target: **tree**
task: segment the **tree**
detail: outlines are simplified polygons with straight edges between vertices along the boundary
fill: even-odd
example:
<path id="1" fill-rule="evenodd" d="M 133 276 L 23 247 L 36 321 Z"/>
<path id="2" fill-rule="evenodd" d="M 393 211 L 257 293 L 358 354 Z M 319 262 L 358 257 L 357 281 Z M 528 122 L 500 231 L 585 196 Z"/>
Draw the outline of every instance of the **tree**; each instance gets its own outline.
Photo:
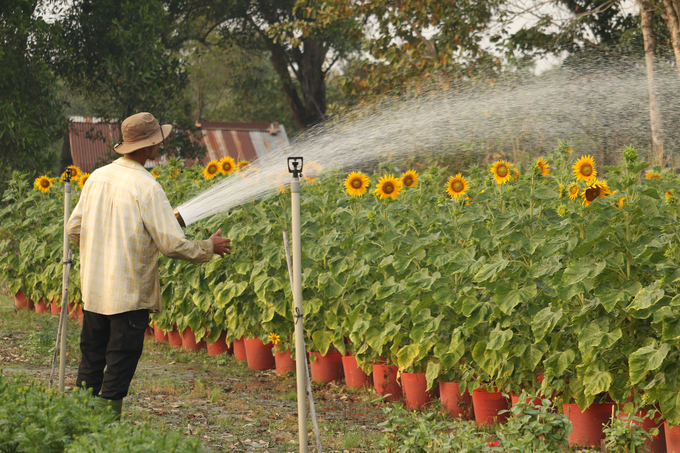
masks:
<path id="1" fill-rule="evenodd" d="M 205 44 L 210 44 L 208 38 L 216 35 L 220 38 L 215 44 L 227 49 L 227 44 L 235 44 L 246 51 L 266 51 L 277 75 L 298 127 L 303 129 L 323 121 L 326 117 L 327 104 L 326 77 L 337 60 L 345 57 L 357 48 L 357 41 L 360 37 L 356 18 L 344 17 L 338 20 L 330 20 L 322 27 L 316 28 L 314 32 L 300 36 L 297 29 L 311 27 L 314 23 L 313 11 L 327 2 L 320 1 L 306 2 L 303 8 L 294 0 L 234 0 L 227 2 L 220 0 L 169 0 L 168 9 L 183 25 L 183 36 L 187 39 L 194 39 Z"/>
<path id="2" fill-rule="evenodd" d="M 667 25 L 671 36 L 671 40 L 674 51 L 676 63 L 676 68 L 680 76 L 680 0 L 662 0 L 665 8 Z"/>
<path id="3" fill-rule="evenodd" d="M 186 72 L 172 36 L 176 33 L 175 24 L 159 0 L 76 0 L 67 10 L 65 16 L 58 22 L 61 47 L 54 64 L 57 71 L 67 82 L 69 88 L 84 97 L 93 108 L 96 115 L 121 121 L 132 114 L 142 111 L 152 112 L 161 122 L 173 122 L 176 126 L 176 132 L 164 149 L 185 158 L 193 158 L 205 152 L 190 135 L 197 133 L 193 122 L 183 116 L 176 102 L 187 83 Z"/>
<path id="4" fill-rule="evenodd" d="M 63 104 L 54 88 L 56 81 L 45 61 L 48 59 L 50 26 L 35 14 L 41 4 L 40 0 L 5 0 L 0 7 L 0 97 L 0 175 L 0 180 L 7 181 L 9 173 L 13 170 L 20 170 L 32 172 L 47 172 L 58 156 L 44 152 L 52 142 L 62 137 L 67 126 L 61 115 Z"/>

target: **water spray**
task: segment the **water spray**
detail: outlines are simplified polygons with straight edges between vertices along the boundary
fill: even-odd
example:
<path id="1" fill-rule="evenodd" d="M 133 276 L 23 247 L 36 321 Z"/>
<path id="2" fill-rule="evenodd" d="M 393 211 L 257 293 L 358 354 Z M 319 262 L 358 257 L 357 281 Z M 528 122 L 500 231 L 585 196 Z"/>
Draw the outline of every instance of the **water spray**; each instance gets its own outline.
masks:
<path id="1" fill-rule="evenodd" d="M 56 361 L 57 351 L 60 350 L 59 371 L 59 391 L 64 392 L 66 358 L 68 307 L 68 291 L 71 263 L 72 256 L 67 229 L 67 225 L 70 217 L 71 199 L 71 176 L 72 170 L 68 167 L 65 172 L 64 181 L 64 223 L 63 246 L 63 263 L 62 300 L 60 318 L 57 339 L 52 364 L 49 385 L 50 389 L 52 385 Z"/>

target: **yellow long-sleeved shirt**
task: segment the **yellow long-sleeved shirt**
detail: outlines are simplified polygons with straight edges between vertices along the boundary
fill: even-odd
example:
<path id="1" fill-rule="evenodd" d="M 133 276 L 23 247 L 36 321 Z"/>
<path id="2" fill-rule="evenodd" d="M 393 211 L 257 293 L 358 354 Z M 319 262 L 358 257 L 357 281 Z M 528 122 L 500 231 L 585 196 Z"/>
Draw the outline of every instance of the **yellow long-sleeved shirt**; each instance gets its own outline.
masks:
<path id="1" fill-rule="evenodd" d="M 158 264 L 159 251 L 168 257 L 200 263 L 209 261 L 214 253 L 212 240 L 198 241 L 187 240 L 175 217 L 171 206 L 163 190 L 150 173 L 136 161 L 123 157 L 93 172 L 85 185 L 79 201 L 68 222 L 67 229 L 70 238 L 80 249 L 82 296 L 85 310 L 106 315 L 147 308 L 152 312 L 162 311 Z"/>

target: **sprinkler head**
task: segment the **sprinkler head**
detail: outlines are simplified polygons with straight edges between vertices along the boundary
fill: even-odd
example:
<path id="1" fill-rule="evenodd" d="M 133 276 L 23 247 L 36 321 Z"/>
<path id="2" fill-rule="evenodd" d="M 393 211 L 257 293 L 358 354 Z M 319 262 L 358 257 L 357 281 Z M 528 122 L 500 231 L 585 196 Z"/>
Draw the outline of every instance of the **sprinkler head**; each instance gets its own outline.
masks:
<path id="1" fill-rule="evenodd" d="M 177 209 L 175 209 L 174 212 L 174 214 L 180 226 L 180 227 L 185 228 L 186 226 L 186 225 L 181 215 Z"/>
<path id="2" fill-rule="evenodd" d="M 303 157 L 288 157 L 287 161 L 288 169 L 289 173 L 292 173 L 293 178 L 298 178 L 302 176 L 303 162 Z"/>

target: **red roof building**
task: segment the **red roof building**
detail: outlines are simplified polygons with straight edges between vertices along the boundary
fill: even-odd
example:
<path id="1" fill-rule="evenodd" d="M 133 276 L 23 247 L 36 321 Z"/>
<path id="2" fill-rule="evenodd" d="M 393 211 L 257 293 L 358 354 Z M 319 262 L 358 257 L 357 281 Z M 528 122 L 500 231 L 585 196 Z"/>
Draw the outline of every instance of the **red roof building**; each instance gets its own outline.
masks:
<path id="1" fill-rule="evenodd" d="M 202 132 L 202 143 L 206 146 L 207 152 L 201 160 L 202 164 L 228 156 L 237 160 L 246 160 L 252 162 L 271 153 L 280 152 L 289 146 L 289 141 L 283 124 L 258 122 L 248 123 L 226 122 L 203 122 L 196 125 Z M 68 134 L 65 138 L 61 156 L 61 172 L 69 165 L 75 165 L 85 172 L 90 172 L 96 168 L 115 159 L 118 155 L 113 150 L 113 145 L 119 141 L 119 128 L 116 122 L 107 122 L 95 117 L 70 117 Z M 146 167 L 167 163 L 166 156 L 162 156 L 155 163 L 147 162 Z"/>

